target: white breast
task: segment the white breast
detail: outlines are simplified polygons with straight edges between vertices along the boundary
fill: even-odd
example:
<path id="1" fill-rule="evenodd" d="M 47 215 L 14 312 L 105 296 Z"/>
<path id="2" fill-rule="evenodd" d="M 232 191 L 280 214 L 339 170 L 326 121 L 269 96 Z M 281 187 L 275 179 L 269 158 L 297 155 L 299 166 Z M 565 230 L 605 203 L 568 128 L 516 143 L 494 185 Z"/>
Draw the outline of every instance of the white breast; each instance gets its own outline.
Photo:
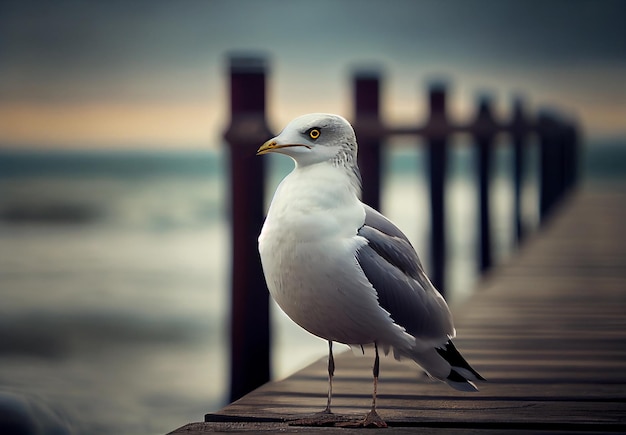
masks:
<path id="1" fill-rule="evenodd" d="M 323 338 L 350 344 L 365 344 L 374 341 L 381 332 L 380 326 L 387 324 L 395 329 L 386 313 L 378 305 L 376 293 L 363 274 L 355 258 L 355 251 L 366 241 L 355 234 L 363 224 L 365 215 L 362 203 L 343 177 L 348 176 L 330 165 L 322 164 L 296 170 L 283 180 L 274 197 L 259 239 L 259 249 L 269 291 L 278 304 L 292 320 L 310 332 Z"/>

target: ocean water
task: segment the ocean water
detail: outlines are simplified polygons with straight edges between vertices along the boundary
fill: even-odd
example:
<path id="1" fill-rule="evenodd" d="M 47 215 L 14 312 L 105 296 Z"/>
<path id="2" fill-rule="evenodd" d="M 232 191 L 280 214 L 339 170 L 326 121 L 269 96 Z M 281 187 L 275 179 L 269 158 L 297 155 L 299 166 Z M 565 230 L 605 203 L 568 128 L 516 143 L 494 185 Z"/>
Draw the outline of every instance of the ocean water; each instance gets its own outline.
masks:
<path id="1" fill-rule="evenodd" d="M 0 407 L 50 431 L 41 433 L 138 434 L 166 433 L 225 405 L 228 397 L 228 340 L 230 259 L 227 154 L 219 151 L 168 153 L 131 153 L 83 152 L 32 153 L 4 151 L 0 156 Z M 450 304 L 458 307 L 478 283 L 476 259 L 477 192 L 473 169 L 474 153 L 462 142 L 451 149 L 447 195 L 449 241 L 448 275 Z M 428 244 L 428 192 L 424 150 L 393 141 L 385 152 L 383 164 L 382 210 L 406 232 L 429 269 Z M 327 353 L 325 342 L 304 332 L 272 305 L 273 378 L 282 378 Z M 504 143 L 496 151 L 492 183 L 495 261 L 505 261 L 514 250 L 510 148 Z M 524 188 L 524 222 L 529 231 L 537 226 L 536 149 L 531 146 Z M 292 166 L 289 159 L 269 155 L 268 195 Z"/>

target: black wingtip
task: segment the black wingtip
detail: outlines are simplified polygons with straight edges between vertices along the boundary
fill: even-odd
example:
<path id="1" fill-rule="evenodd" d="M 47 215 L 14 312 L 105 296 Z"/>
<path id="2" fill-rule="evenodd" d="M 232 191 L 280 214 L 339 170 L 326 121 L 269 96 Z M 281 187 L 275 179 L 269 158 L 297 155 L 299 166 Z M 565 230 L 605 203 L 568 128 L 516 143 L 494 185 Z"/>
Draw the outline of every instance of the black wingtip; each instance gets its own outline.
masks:
<path id="1" fill-rule="evenodd" d="M 460 371 L 467 371 L 472 374 L 475 380 L 486 381 L 486 379 L 482 376 L 474 369 L 470 365 L 464 358 L 456 348 L 451 340 L 448 340 L 445 347 L 436 349 L 440 356 L 443 358 L 454 368 L 463 369 Z M 462 375 L 453 370 L 451 373 L 451 375 L 455 374 L 459 376 L 463 376 Z"/>
<path id="2" fill-rule="evenodd" d="M 459 373 L 453 368 L 445 381 L 448 385 L 460 391 L 469 392 L 478 392 L 478 389 L 474 383 L 468 379 L 463 375 Z"/>

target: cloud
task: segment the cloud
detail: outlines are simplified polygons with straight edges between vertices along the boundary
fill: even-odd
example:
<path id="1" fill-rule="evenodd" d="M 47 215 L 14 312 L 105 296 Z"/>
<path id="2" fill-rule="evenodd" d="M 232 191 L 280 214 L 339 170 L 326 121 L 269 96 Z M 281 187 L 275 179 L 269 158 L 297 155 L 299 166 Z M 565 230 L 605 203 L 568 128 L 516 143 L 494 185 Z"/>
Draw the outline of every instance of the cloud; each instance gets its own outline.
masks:
<path id="1" fill-rule="evenodd" d="M 403 83 L 405 94 L 426 77 L 443 72 L 462 87 L 475 85 L 502 90 L 520 89 L 541 99 L 546 92 L 564 104 L 574 101 L 582 113 L 608 113 L 608 108 L 619 107 L 621 97 L 607 71 L 626 75 L 626 27 L 622 24 L 626 3 L 619 0 L 550 0 L 470 0 L 454 2 L 398 0 L 380 1 L 319 1 L 253 0 L 98 2 L 60 0 L 56 2 L 0 1 L 0 40 L 4 41 L 0 57 L 0 97 L 5 112 L 17 122 L 0 130 L 0 144 L 20 135 L 29 140 L 44 141 L 44 130 L 50 133 L 49 142 L 63 141 L 84 142 L 129 141 L 151 143 L 160 135 L 162 142 L 199 141 L 204 132 L 199 120 L 207 113 L 203 105 L 214 107 L 209 123 L 215 139 L 217 124 L 229 106 L 224 98 L 225 54 L 233 50 L 262 50 L 272 55 L 269 103 L 282 123 L 296 112 L 327 109 L 347 111 L 350 92 L 347 79 L 350 65 L 364 61 L 378 61 L 386 68 L 388 80 Z M 560 77 L 542 75 L 545 70 L 559 71 Z M 14 104 L 18 113 L 12 115 L 8 104 Z M 25 116 L 25 107 L 32 107 L 33 113 Z M 36 125 L 35 131 L 27 132 L 24 127 Z M 585 70 L 584 81 L 575 71 Z M 76 129 L 73 140 L 70 134 L 72 123 Z M 406 108 L 406 100 L 393 103 Z M 109 127 L 97 127 L 97 122 L 108 123 Z M 85 123 L 70 121 L 75 115 Z M 168 119 L 179 127 L 168 128 Z M 78 107 L 90 107 L 83 115 Z M 173 107 L 156 110 L 157 105 Z M 149 115 L 157 125 L 145 120 Z M 137 112 L 146 109 L 146 117 Z M 137 121 L 133 129 L 129 120 Z"/>

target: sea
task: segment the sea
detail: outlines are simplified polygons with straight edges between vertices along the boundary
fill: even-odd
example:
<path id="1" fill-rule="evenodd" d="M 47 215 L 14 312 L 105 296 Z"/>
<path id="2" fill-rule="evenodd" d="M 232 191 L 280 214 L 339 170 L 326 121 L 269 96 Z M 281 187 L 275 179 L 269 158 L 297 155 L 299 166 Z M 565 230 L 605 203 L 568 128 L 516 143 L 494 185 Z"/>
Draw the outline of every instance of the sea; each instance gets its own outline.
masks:
<path id="1" fill-rule="evenodd" d="M 228 150 L 224 145 L 212 149 L 188 151 L 25 151 L 10 149 L 0 150 L 0 420 L 12 417 L 20 433 L 55 434 L 164 434 L 226 405 L 229 395 L 229 294 L 231 261 Z M 477 227 L 477 190 L 474 149 L 465 142 L 451 146 L 446 194 L 448 242 L 448 301 L 456 310 L 480 283 L 476 255 Z M 426 156 L 424 145 L 391 140 L 383 153 L 382 211 L 404 230 L 429 270 L 428 242 L 430 225 Z M 276 306 L 272 304 L 272 379 L 280 379 L 326 355 L 326 343 L 295 326 Z M 504 142 L 496 147 L 491 186 L 495 263 L 506 263 L 515 253 L 511 148 Z M 623 142 L 587 146 L 583 166 L 586 180 L 623 178 L 626 154 Z M 533 143 L 528 147 L 523 189 L 524 226 L 529 233 L 538 227 L 537 150 Z M 267 160 L 266 205 L 280 180 L 292 169 L 292 162 L 283 156 L 264 156 Z"/>

